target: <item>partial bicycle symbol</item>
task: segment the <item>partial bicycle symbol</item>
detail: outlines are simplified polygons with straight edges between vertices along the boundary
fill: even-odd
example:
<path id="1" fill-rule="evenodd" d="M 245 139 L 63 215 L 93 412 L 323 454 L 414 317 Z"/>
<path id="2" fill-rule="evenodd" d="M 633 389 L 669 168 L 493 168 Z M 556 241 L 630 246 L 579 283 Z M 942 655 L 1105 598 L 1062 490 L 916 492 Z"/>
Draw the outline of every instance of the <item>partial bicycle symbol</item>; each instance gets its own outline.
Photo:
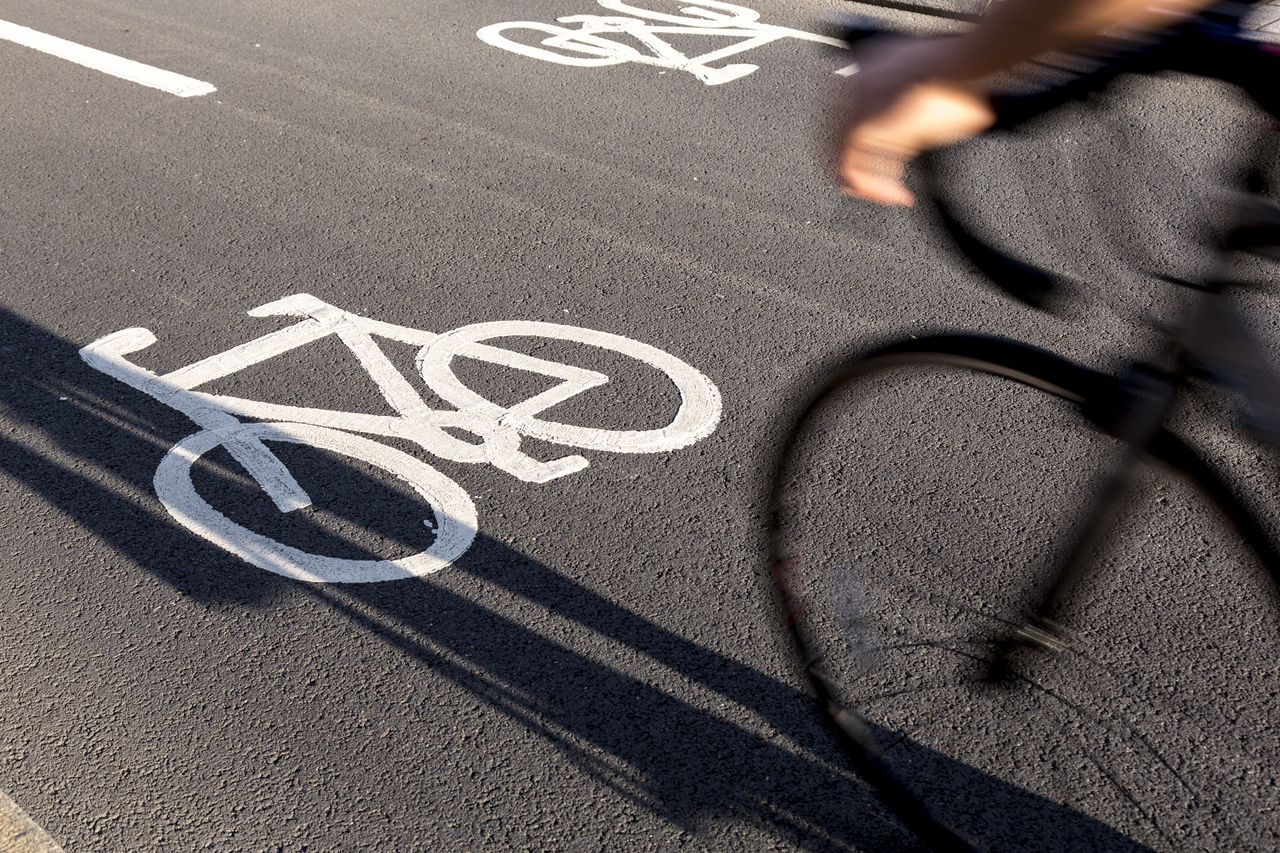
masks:
<path id="1" fill-rule="evenodd" d="M 565 65 L 596 67 L 632 62 L 689 72 L 708 85 L 718 85 L 739 79 L 759 69 L 755 64 L 735 63 L 715 67 L 711 64 L 781 39 L 792 38 L 839 47 L 847 46 L 841 40 L 790 28 L 761 23 L 757 11 L 717 0 L 692 0 L 673 14 L 638 8 L 620 0 L 596 0 L 606 10 L 624 13 L 628 17 L 581 14 L 557 18 L 559 24 L 574 24 L 576 28 L 538 22 L 518 21 L 494 24 L 481 28 L 476 35 L 488 44 L 529 57 Z M 735 39 L 730 45 L 691 57 L 676 49 L 668 39 L 672 36 Z"/>
<path id="2" fill-rule="evenodd" d="M 259 568 L 304 581 L 339 583 L 384 581 L 427 574 L 444 568 L 465 553 L 477 532 L 477 512 L 471 497 L 457 483 L 417 457 L 367 436 L 403 439 L 450 462 L 489 464 L 525 482 L 542 483 L 583 470 L 589 461 L 576 453 L 543 462 L 520 449 L 525 436 L 571 448 L 622 453 L 658 453 L 688 446 L 713 433 L 722 407 L 717 387 L 696 369 L 662 350 L 619 335 L 565 325 L 532 321 L 483 322 L 435 333 L 382 322 L 344 311 L 308 294 L 294 294 L 249 311 L 252 317 L 299 317 L 299 322 L 160 376 L 135 364 L 126 357 L 157 342 L 147 328 L 128 328 L 94 341 L 79 352 L 86 363 L 187 415 L 202 429 L 177 443 L 162 460 L 153 479 L 157 497 L 176 521 L 200 536 Z M 424 551 L 394 560 L 340 558 L 309 553 L 250 530 L 217 510 L 196 491 L 191 468 L 202 455 L 222 446 L 284 513 L 311 505 L 311 498 L 267 444 L 277 442 L 306 445 L 366 462 L 407 482 L 430 505 L 434 540 Z M 657 369 L 678 389 L 681 404 L 666 426 L 642 430 L 605 429 L 555 421 L 540 414 L 610 380 L 605 374 L 495 346 L 487 341 L 512 337 L 554 339 L 614 351 Z M 294 406 L 196 391 L 201 386 L 333 335 L 353 353 L 396 415 L 382 415 Z M 457 356 L 534 373 L 557 381 L 549 388 L 512 406 L 499 405 L 463 384 L 451 366 Z M 414 366 L 427 387 L 455 409 L 435 409 L 383 352 L 377 337 L 418 347 Z"/>

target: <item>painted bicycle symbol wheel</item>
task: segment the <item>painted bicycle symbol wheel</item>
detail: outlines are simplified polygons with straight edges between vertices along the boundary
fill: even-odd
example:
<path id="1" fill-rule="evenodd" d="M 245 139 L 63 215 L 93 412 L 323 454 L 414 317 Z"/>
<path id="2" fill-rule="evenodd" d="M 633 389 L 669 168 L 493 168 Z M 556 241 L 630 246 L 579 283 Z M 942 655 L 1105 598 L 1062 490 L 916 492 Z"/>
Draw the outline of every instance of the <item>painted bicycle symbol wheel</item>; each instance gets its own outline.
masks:
<path id="1" fill-rule="evenodd" d="M 250 423 L 228 430 L 205 430 L 184 438 L 166 454 L 157 469 L 153 482 L 160 501 L 175 520 L 194 533 L 259 568 L 297 580 L 327 583 L 360 583 L 396 580 L 433 573 L 449 565 L 469 549 L 476 533 L 478 513 L 469 495 L 455 482 L 418 458 L 381 443 L 317 425 L 291 423 Z M 393 560 L 339 558 L 310 553 L 258 533 L 228 518 L 198 493 L 192 478 L 192 468 L 203 455 L 222 445 L 233 433 L 242 434 L 267 442 L 285 442 L 304 445 L 355 458 L 383 470 L 408 483 L 431 508 L 435 537 L 431 545 L 419 553 Z"/>
<path id="2" fill-rule="evenodd" d="M 579 327 L 533 321 L 498 321 L 468 325 L 442 334 L 420 350 L 415 363 L 429 388 L 460 410 L 476 413 L 517 430 L 522 434 L 569 447 L 617 452 L 640 453 L 664 452 L 691 445 L 710 434 L 718 422 L 721 406 L 719 391 L 707 377 L 683 361 L 659 349 L 625 337 Z M 563 388 L 507 408 L 488 400 L 463 384 L 450 368 L 454 357 L 474 352 L 472 345 L 506 337 L 538 337 L 571 341 L 624 354 L 661 371 L 679 391 L 681 403 L 672 421 L 663 427 L 645 430 L 612 430 L 569 424 L 536 417 L 540 412 L 586 389 L 566 383 Z"/>

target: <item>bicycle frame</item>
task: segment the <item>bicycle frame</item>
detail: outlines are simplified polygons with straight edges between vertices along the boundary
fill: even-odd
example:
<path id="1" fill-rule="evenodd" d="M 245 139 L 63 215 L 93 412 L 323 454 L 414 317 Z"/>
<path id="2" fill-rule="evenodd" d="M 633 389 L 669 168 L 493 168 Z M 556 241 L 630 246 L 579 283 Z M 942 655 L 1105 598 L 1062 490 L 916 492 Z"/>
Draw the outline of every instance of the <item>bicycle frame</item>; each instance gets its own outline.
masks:
<path id="1" fill-rule="evenodd" d="M 1139 362 L 1122 377 L 1111 376 L 1018 341 L 973 334 L 917 336 L 836 360 L 821 371 L 822 377 L 788 413 L 789 427 L 778 442 L 768 493 L 769 588 L 803 674 L 821 711 L 856 769 L 907 829 L 934 849 L 973 850 L 975 844 L 936 813 L 915 782 L 899 775 L 867 718 L 854 711 L 826 670 L 826 654 L 809 620 L 826 618 L 820 607 L 811 608 L 801 574 L 804 555 L 793 549 L 787 532 L 794 519 L 786 497 L 795 480 L 794 453 L 822 409 L 857 382 L 896 367 L 922 366 L 958 368 L 1018 382 L 1076 408 L 1098 429 L 1121 440 L 1124 456 L 1096 494 L 1064 557 L 1057 565 L 1027 566 L 1046 571 L 1044 586 L 1014 606 L 1015 614 L 981 637 L 992 645 L 964 656 L 981 663 L 992 686 L 1012 685 L 1020 674 L 1015 649 L 1060 653 L 1073 647 L 1063 627 L 1055 623 L 1060 607 L 1085 574 L 1091 556 L 1142 465 L 1155 461 L 1185 476 L 1217 505 L 1263 562 L 1280 605 L 1280 554 L 1266 529 L 1216 470 L 1167 426 L 1177 402 L 1199 375 L 1206 374 L 1235 387 L 1263 411 L 1255 430 L 1274 440 L 1280 420 L 1280 381 L 1270 369 L 1260 368 L 1260 347 L 1245 331 L 1229 300 L 1233 284 L 1227 262 L 1240 250 L 1280 256 L 1280 214 L 1250 201 L 1243 209 L 1249 214 L 1220 240 L 1221 263 L 1202 285 L 1182 282 L 1197 295 L 1168 334 L 1162 352 L 1149 362 Z M 1242 39 L 1219 20 L 1186 24 L 1131 49 L 1119 62 L 1043 93 L 995 99 L 997 129 L 1011 129 L 1062 104 L 1087 97 L 1125 72 L 1150 73 L 1167 67 L 1222 78 L 1245 87 L 1263 109 L 1280 121 L 1280 52 Z M 926 188 L 960 254 L 1005 293 L 1035 306 L 1046 304 L 1061 282 L 1055 275 L 994 248 L 955 217 L 935 185 Z M 854 25 L 843 34 L 851 44 L 881 31 Z M 1244 181 L 1251 193 L 1262 189 L 1256 169 Z"/>

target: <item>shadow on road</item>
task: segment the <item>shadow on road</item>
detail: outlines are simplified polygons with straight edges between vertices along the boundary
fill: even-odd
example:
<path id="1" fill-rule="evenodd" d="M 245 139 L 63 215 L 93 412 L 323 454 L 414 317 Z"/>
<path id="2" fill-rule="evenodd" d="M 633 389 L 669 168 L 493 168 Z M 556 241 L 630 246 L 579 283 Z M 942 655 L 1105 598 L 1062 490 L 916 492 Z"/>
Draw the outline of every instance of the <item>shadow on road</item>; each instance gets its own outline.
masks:
<path id="1" fill-rule="evenodd" d="M 232 559 L 171 520 L 150 491 L 155 467 L 172 443 L 195 430 L 185 417 L 83 364 L 75 345 L 5 311 L 0 318 L 0 472 L 45 503 L 26 514 L 33 525 L 48 525 L 54 509 L 135 565 L 191 597 L 234 607 L 265 607 L 287 590 L 300 590 L 418 663 L 433 678 L 444 679 L 558 748 L 562 755 L 601 783 L 676 825 L 692 829 L 707 821 L 740 820 L 804 848 L 898 849 L 910 843 L 851 774 L 799 689 L 671 631 L 482 533 L 464 558 L 440 575 L 389 583 L 335 587 L 299 584 Z M 310 492 L 324 495 L 324 483 L 341 483 L 340 523 L 303 513 L 290 516 L 279 532 L 298 546 L 343 556 L 370 556 L 364 543 L 372 539 L 408 552 L 424 547 L 431 535 L 421 523 L 405 525 L 404 490 L 336 457 L 295 451 L 282 457 Z M 942 758 L 952 786 L 959 780 L 975 801 L 990 803 L 1000 823 L 992 826 L 990 843 L 1003 848 L 1133 849 L 1136 844 L 1094 819 Z M 763 724 L 749 728 L 721 717 L 691 698 L 593 659 L 589 649 L 575 649 L 448 587 L 449 573 L 465 573 L 644 657 L 680 678 L 755 715 Z M 210 502 L 247 524 L 267 502 L 226 457 L 215 452 L 198 465 L 197 485 Z M 0 572 L 31 571 L 9 562 Z"/>

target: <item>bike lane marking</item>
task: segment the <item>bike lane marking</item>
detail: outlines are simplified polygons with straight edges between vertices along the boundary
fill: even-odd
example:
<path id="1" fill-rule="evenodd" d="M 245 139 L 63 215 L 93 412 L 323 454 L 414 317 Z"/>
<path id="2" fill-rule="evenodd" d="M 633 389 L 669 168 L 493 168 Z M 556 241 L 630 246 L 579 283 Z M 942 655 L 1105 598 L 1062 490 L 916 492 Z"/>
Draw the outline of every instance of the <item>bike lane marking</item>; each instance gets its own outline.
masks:
<path id="1" fill-rule="evenodd" d="M 378 439 L 405 438 L 432 455 L 454 462 L 486 463 L 528 483 L 543 483 L 585 470 L 589 460 L 576 454 L 543 461 L 520 450 L 525 435 L 563 446 L 619 453 L 659 453 L 686 447 L 710 435 L 719 423 L 722 402 L 717 387 L 702 373 L 669 353 L 627 337 L 583 328 L 536 321 L 504 321 L 470 324 L 443 334 L 403 327 L 347 312 L 302 292 L 249 310 L 250 317 L 299 317 L 296 323 L 159 376 L 126 357 L 157 342 L 154 333 L 138 327 L 119 330 L 81 348 L 80 356 L 88 365 L 187 415 L 202 429 L 175 444 L 162 459 L 152 482 L 157 496 L 171 517 L 195 534 L 252 565 L 283 576 L 312 583 L 368 583 L 428 575 L 447 567 L 467 551 L 478 531 L 476 506 L 464 488 L 433 466 Z M 396 559 L 346 559 L 307 552 L 255 532 L 228 518 L 198 494 L 191 471 L 201 457 L 218 447 L 224 448 L 285 514 L 312 502 L 279 458 L 265 445 L 270 441 L 310 446 L 368 463 L 407 483 L 430 507 L 432 519 L 422 519 L 434 533 L 432 544 L 419 553 Z M 609 381 L 605 374 L 484 343 L 511 336 L 575 342 L 628 356 L 662 373 L 680 394 L 680 405 L 667 427 L 642 430 L 603 429 L 540 419 L 535 416 Z M 200 385 L 274 358 L 334 334 L 355 357 L 396 414 L 392 417 L 286 405 L 211 394 L 194 390 Z M 469 388 L 453 373 L 451 362 L 459 356 L 559 379 L 559 384 L 512 406 L 499 406 Z M 382 351 L 374 335 L 419 346 L 414 368 L 426 387 L 456 409 L 434 409 Z M 446 427 L 474 434 L 479 443 L 449 435 Z"/>
<path id="2" fill-rule="evenodd" d="M 630 62 L 688 72 L 710 87 L 741 79 L 759 69 L 755 64 L 736 63 L 715 67 L 709 64 L 782 39 L 795 39 L 838 47 L 848 47 L 841 39 L 759 22 L 759 12 L 719 0 L 690 0 L 691 5 L 683 7 L 681 16 L 631 6 L 623 0 L 596 0 L 602 8 L 621 15 L 580 14 L 557 17 L 558 25 L 532 21 L 511 21 L 484 26 L 475 34 L 484 43 L 527 57 L 569 66 L 598 67 Z M 739 40 L 734 44 L 696 56 L 686 56 L 663 37 L 669 35 L 726 37 Z M 508 30 L 539 32 L 538 45 L 523 43 L 507 36 Z M 648 55 L 629 44 L 603 36 L 627 36 L 652 51 Z M 558 24 L 577 24 L 576 30 Z"/>
<path id="3" fill-rule="evenodd" d="M 185 98 L 207 95 L 218 90 L 212 84 L 72 42 L 0 19 L 0 39 L 18 44 L 112 76 Z"/>

